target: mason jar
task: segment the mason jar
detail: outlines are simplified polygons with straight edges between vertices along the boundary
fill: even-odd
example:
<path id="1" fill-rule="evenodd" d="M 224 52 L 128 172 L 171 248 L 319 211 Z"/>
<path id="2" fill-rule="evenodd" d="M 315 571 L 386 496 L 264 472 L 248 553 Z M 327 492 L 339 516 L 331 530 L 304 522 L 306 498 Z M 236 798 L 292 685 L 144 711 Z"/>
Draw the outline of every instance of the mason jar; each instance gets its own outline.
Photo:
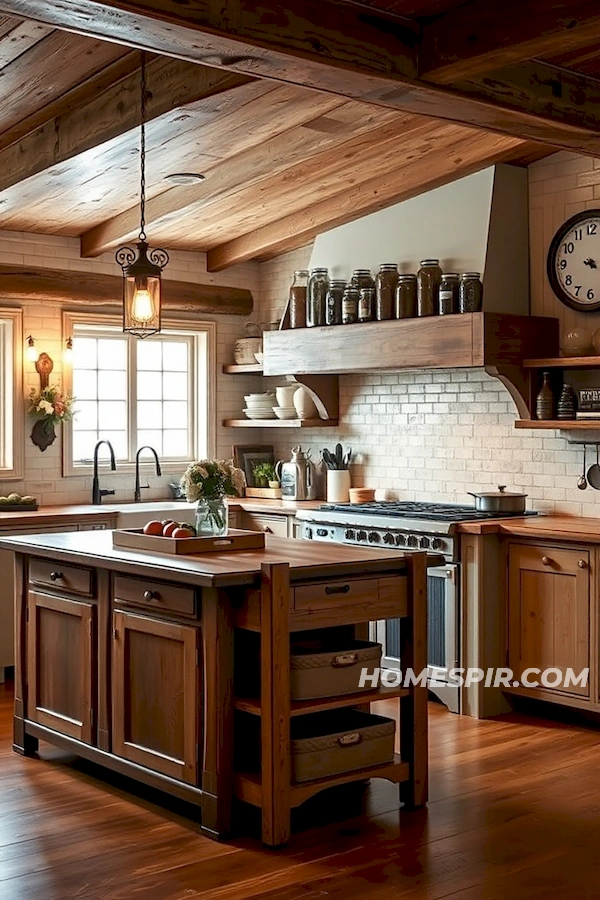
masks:
<path id="1" fill-rule="evenodd" d="M 359 291 L 355 288 L 349 285 L 347 285 L 344 291 L 342 301 L 342 324 L 352 324 L 357 322 L 358 314 Z"/>
<path id="2" fill-rule="evenodd" d="M 417 276 L 414 274 L 399 274 L 395 297 L 395 307 L 394 314 L 396 319 L 411 318 L 417 316 Z"/>
<path id="3" fill-rule="evenodd" d="M 441 280 L 442 272 L 437 259 L 426 259 L 421 261 L 419 270 L 417 274 L 417 316 L 431 316 L 437 314 L 439 286 Z"/>
<path id="4" fill-rule="evenodd" d="M 326 306 L 326 297 L 329 286 L 328 272 L 327 268 L 315 268 L 311 270 L 308 282 L 307 297 L 307 306 L 306 323 L 308 327 L 323 326 L 326 320 L 325 314 Z"/>
<path id="5" fill-rule="evenodd" d="M 458 299 L 459 275 L 455 273 L 446 273 L 442 275 L 439 289 L 438 300 L 438 315 L 444 315 L 456 313 L 458 309 Z"/>
<path id="6" fill-rule="evenodd" d="M 358 312 L 358 322 L 365 322 L 372 321 L 375 317 L 375 287 L 363 287 L 359 289 Z"/>
<path id="7" fill-rule="evenodd" d="M 342 302 L 346 281 L 333 279 L 330 283 L 326 298 L 326 325 L 338 325 L 342 323 Z"/>
<path id="8" fill-rule="evenodd" d="M 295 270 L 293 274 L 293 279 L 289 294 L 289 307 L 290 329 L 301 328 L 306 326 L 307 289 L 309 274 L 309 270 Z"/>
<path id="9" fill-rule="evenodd" d="M 380 268 L 375 280 L 376 289 L 375 312 L 375 318 L 380 321 L 393 318 L 394 308 L 395 294 L 399 276 L 397 264 L 383 263 Z"/>
<path id="10" fill-rule="evenodd" d="M 370 270 L 366 269 L 355 269 L 350 280 L 350 286 L 353 288 L 359 289 L 363 287 L 370 287 L 375 288 L 375 282 L 372 277 Z"/>
<path id="11" fill-rule="evenodd" d="M 458 309 L 460 313 L 467 313 L 480 312 L 482 308 L 482 301 L 483 287 L 480 278 L 480 273 L 474 272 L 463 273 L 460 280 L 458 296 Z"/>

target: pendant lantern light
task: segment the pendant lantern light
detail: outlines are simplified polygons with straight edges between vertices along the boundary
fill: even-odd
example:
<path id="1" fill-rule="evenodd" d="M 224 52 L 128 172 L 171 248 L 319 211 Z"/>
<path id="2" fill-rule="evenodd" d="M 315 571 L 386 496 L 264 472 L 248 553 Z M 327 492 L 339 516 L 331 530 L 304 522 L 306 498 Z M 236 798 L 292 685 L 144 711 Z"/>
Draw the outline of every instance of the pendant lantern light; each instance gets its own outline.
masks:
<path id="1" fill-rule="evenodd" d="M 161 332 L 161 274 L 169 259 L 168 253 L 160 247 L 149 251 L 145 230 L 145 199 L 146 177 L 145 168 L 146 158 L 145 135 L 147 95 L 145 53 L 141 53 L 141 128 L 140 151 L 140 229 L 137 250 L 127 246 L 120 248 L 116 254 L 116 259 L 123 271 L 123 331 L 143 338 Z"/>

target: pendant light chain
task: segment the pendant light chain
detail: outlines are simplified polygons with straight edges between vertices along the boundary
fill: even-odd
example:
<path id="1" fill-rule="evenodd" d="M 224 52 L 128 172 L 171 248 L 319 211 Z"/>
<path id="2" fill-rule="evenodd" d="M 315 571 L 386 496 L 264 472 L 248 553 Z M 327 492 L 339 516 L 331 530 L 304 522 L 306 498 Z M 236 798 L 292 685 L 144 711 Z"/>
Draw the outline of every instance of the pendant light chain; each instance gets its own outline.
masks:
<path id="1" fill-rule="evenodd" d="M 145 168 L 146 156 L 145 128 L 146 122 L 146 103 L 147 99 L 146 78 L 146 56 L 145 51 L 141 51 L 141 125 L 140 148 L 140 173 L 141 177 L 140 184 L 140 230 L 139 237 L 141 241 L 146 241 L 145 224 L 145 200 L 146 178 Z"/>

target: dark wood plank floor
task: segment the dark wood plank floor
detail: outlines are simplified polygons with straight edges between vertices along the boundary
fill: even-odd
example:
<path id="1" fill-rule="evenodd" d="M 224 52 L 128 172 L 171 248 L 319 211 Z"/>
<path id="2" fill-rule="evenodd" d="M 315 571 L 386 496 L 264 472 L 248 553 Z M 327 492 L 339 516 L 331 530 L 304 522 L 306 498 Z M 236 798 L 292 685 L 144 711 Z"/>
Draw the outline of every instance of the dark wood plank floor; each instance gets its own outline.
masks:
<path id="1" fill-rule="evenodd" d="M 132 784 L 108 775 L 47 745 L 41 745 L 41 759 L 24 759 L 11 752 L 11 690 L 0 685 L 0 899 L 7 900 L 247 900 L 252 897 L 273 900 L 364 900 L 438 900 L 524 900 L 600 897 L 600 731 L 593 725 L 566 724 L 518 715 L 480 722 L 451 715 L 438 705 L 431 708 L 431 801 L 427 810 L 399 813 L 394 787 L 375 781 L 362 797 L 363 813 L 349 820 L 297 832 L 288 848 L 271 853 L 250 837 L 239 837 L 224 845 L 202 838 L 180 805 L 156 805 L 157 795 L 124 793 Z"/>

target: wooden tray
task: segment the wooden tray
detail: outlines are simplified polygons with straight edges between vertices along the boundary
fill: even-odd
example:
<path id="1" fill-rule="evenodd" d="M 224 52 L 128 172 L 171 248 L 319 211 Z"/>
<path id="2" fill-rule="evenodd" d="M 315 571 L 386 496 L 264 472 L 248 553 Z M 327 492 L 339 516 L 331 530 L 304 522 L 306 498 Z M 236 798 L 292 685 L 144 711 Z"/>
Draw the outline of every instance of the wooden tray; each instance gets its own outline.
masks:
<path id="1" fill-rule="evenodd" d="M 273 499 L 281 499 L 281 488 L 260 488 L 246 487 L 245 491 L 246 497 L 252 498 Z"/>
<path id="2" fill-rule="evenodd" d="M 0 512 L 35 511 L 38 509 L 38 505 L 37 500 L 33 502 L 25 503 L 14 503 L 0 504 Z"/>
<path id="3" fill-rule="evenodd" d="M 265 547 L 265 533 L 244 530 L 230 529 L 226 535 L 219 537 L 194 537 L 178 539 L 144 534 L 142 529 L 119 529 L 113 531 L 113 547 L 118 547 L 174 555 L 186 555 L 241 550 L 260 549 Z"/>

